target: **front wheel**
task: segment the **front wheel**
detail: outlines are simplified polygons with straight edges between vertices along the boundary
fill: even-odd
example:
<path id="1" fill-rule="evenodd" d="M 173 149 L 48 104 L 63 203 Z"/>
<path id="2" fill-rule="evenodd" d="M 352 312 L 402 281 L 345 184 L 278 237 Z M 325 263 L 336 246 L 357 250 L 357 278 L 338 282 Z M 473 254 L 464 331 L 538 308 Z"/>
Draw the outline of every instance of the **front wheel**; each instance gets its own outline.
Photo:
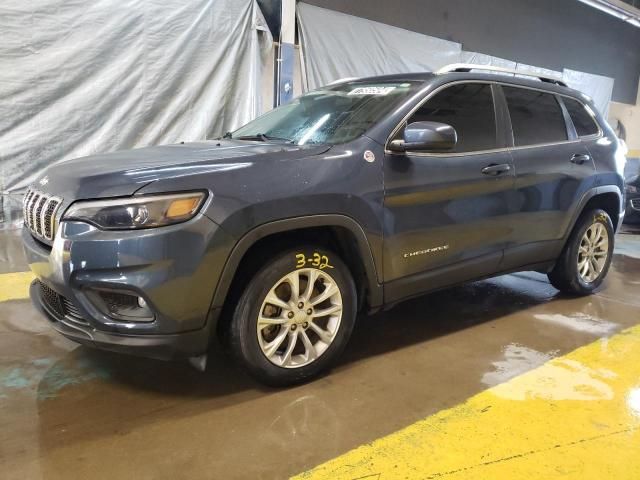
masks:
<path id="1" fill-rule="evenodd" d="M 565 247 L 554 268 L 548 275 L 550 281 L 554 287 L 566 293 L 581 295 L 588 295 L 597 289 L 602 283 L 609 269 L 613 254 L 615 233 L 611 219 L 605 211 L 598 209 L 583 213 L 578 221 Z"/>
<path id="2" fill-rule="evenodd" d="M 356 316 L 356 289 L 350 271 L 338 256 L 332 252 L 320 247 L 306 247 L 284 252 L 267 261 L 248 283 L 235 308 L 229 331 L 229 344 L 234 355 L 254 377 L 266 384 L 280 386 L 302 382 L 316 375 L 333 364 L 344 348 L 352 332 Z"/>

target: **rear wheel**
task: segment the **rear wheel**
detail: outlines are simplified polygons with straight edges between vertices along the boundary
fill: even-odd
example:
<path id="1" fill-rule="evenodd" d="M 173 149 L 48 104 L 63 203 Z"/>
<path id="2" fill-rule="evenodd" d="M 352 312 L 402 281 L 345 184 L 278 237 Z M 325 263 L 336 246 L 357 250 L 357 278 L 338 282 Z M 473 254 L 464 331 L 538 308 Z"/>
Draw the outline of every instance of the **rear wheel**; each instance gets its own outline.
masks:
<path id="1" fill-rule="evenodd" d="M 356 315 L 356 289 L 349 270 L 335 253 L 319 247 L 307 247 L 287 251 L 267 261 L 248 283 L 235 309 L 229 331 L 229 343 L 234 356 L 244 365 L 253 376 L 264 383 L 279 386 L 298 383 L 311 378 L 330 366 L 344 349 L 352 331 Z"/>
<path id="2" fill-rule="evenodd" d="M 609 215 L 603 210 L 597 209 L 582 214 L 553 270 L 549 274 L 549 279 L 553 286 L 564 292 L 573 294 L 584 295 L 590 294 L 601 285 L 609 269 L 613 253 L 615 232 Z"/>

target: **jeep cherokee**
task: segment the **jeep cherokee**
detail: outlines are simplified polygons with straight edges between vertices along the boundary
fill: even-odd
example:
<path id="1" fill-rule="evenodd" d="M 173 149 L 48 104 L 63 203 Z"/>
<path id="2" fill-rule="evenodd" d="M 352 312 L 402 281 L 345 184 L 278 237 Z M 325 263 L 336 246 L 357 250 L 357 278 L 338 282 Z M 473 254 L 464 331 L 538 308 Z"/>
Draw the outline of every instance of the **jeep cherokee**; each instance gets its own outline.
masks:
<path id="1" fill-rule="evenodd" d="M 624 214 L 624 154 L 613 131 L 586 96 L 551 78 L 511 75 L 485 67 L 455 65 L 436 73 L 417 73 L 340 81 L 303 95 L 219 139 L 118 152 L 67 161 L 49 167 L 25 194 L 23 241 L 30 266 L 37 278 L 31 286 L 32 298 L 58 332 L 75 341 L 100 348 L 161 358 L 204 358 L 215 335 L 254 376 L 267 384 L 286 385 L 309 379 L 334 363 L 349 339 L 358 311 L 372 312 L 429 291 L 510 272 L 534 270 L 546 273 L 552 284 L 561 291 L 579 295 L 589 294 L 602 284 L 612 259 L 614 236 Z"/>

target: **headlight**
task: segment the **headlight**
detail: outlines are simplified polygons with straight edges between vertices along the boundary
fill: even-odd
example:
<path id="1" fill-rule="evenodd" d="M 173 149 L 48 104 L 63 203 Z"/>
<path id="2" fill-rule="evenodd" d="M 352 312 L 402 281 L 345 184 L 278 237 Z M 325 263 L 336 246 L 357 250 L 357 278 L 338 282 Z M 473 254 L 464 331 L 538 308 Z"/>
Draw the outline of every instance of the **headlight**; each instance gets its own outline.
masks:
<path id="1" fill-rule="evenodd" d="M 120 230 L 150 228 L 174 224 L 186 221 L 194 217 L 198 212 L 206 197 L 206 193 L 198 192 L 164 195 L 153 195 L 120 199 L 93 201 L 80 201 L 72 204 L 63 216 L 63 220 L 76 220 L 88 222 L 106 230 Z"/>
<path id="2" fill-rule="evenodd" d="M 626 185 L 626 189 L 627 193 L 631 193 L 633 194 L 638 193 L 638 187 L 631 185 Z"/>

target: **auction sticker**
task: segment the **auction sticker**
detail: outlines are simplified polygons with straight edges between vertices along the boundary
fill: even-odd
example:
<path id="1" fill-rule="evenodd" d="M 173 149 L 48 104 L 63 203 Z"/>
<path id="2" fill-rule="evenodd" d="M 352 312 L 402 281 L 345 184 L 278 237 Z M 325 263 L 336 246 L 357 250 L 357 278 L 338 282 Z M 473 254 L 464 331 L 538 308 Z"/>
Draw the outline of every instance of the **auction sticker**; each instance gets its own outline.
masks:
<path id="1" fill-rule="evenodd" d="M 359 87 L 354 89 L 350 91 L 348 95 L 372 95 L 385 96 L 392 92 L 392 91 L 396 89 L 396 86 L 384 86 L 386 87 L 378 86 L 369 86 L 365 87 Z"/>

